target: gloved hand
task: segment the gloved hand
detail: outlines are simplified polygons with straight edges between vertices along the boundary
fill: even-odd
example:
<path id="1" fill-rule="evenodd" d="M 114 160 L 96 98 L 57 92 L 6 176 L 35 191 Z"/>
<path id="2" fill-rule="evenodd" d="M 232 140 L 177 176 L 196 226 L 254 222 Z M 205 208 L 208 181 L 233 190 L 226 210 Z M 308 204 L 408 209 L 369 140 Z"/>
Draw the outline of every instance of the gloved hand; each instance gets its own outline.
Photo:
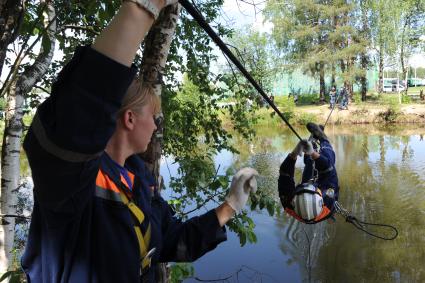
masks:
<path id="1" fill-rule="evenodd" d="M 232 208 L 238 214 L 246 204 L 250 193 L 255 193 L 257 189 L 257 182 L 255 176 L 258 176 L 258 172 L 252 168 L 247 167 L 239 170 L 233 177 L 229 192 L 225 199 L 226 201 Z"/>
<path id="2" fill-rule="evenodd" d="M 297 155 L 300 156 L 301 156 L 301 153 L 302 155 L 304 145 L 303 144 L 301 140 L 296 146 L 291 153 L 291 154 L 294 158 L 295 159 Z"/>
<path id="3" fill-rule="evenodd" d="M 313 146 L 311 142 L 306 140 L 302 140 L 302 141 L 299 142 L 303 145 L 302 146 L 303 149 L 302 149 L 305 154 L 310 155 L 314 152 L 314 150 Z"/>

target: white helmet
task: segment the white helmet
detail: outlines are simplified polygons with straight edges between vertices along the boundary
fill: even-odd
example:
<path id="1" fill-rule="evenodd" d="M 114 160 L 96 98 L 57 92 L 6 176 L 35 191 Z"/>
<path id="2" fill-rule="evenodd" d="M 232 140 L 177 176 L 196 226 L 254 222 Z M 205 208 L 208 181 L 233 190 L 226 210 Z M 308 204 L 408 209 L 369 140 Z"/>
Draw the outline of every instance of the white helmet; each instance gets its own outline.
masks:
<path id="1" fill-rule="evenodd" d="M 323 199 L 321 193 L 313 184 L 307 183 L 303 183 L 296 187 L 295 195 L 292 201 L 292 204 L 297 215 L 306 221 L 310 221 L 316 218 L 322 212 L 323 206 Z"/>

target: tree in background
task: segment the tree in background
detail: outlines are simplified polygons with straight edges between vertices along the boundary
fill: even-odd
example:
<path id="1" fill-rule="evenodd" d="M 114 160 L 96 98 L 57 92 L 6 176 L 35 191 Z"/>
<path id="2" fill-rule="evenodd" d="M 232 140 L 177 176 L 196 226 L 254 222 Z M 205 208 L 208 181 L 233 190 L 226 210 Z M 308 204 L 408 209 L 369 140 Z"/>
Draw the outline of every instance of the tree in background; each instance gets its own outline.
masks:
<path id="1" fill-rule="evenodd" d="M 20 179 L 20 153 L 23 128 L 24 101 L 27 94 L 47 71 L 53 56 L 55 45 L 54 35 L 56 31 L 55 11 L 53 5 L 49 2 L 41 1 L 36 5 L 27 5 L 26 20 L 22 25 L 22 29 L 25 33 L 16 37 L 21 44 L 25 46 L 28 37 L 26 32 L 32 32 L 35 30 L 27 30 L 30 25 L 35 29 L 41 30 L 38 38 L 42 40 L 38 53 L 31 48 L 26 50 L 26 53 L 19 53 L 11 69 L 9 79 L 3 85 L 1 91 L 2 97 L 6 97 L 5 125 L 2 144 L 1 177 L 0 215 L 16 215 L 17 210 L 18 192 L 18 186 Z M 0 225 L 0 271 L 5 271 L 13 262 L 12 248 L 14 243 L 15 221 L 14 216 L 6 219 L 2 219 L 2 225 Z M 26 55 L 32 58 L 31 63 L 23 63 Z"/>
<path id="2" fill-rule="evenodd" d="M 18 34 L 19 28 L 23 20 L 23 1 L 19 0 L 1 0 L 0 3 L 0 75 L 2 74 L 3 66 L 6 59 L 6 55 L 9 44 L 15 40 Z"/>
<path id="3" fill-rule="evenodd" d="M 398 2 L 397 17 L 395 17 L 397 29 L 395 35 L 395 41 L 398 47 L 398 53 L 402 76 L 402 80 L 407 79 L 408 65 L 407 59 L 416 51 L 417 51 L 421 41 L 420 37 L 425 26 L 425 0 L 402 0 Z"/>
<path id="4" fill-rule="evenodd" d="M 380 94 L 383 90 L 383 82 L 384 62 L 386 57 L 394 56 L 397 48 L 395 37 L 397 25 L 394 21 L 397 13 L 397 5 L 394 5 L 392 1 L 382 0 L 367 1 L 367 5 L 370 10 L 371 20 L 370 28 L 371 34 L 371 47 L 376 53 L 376 58 L 375 62 L 378 67 L 379 80 L 378 85 L 378 91 Z"/>
<path id="5" fill-rule="evenodd" d="M 320 100 L 323 102 L 326 89 L 325 80 L 325 73 L 330 71 L 333 84 L 337 73 L 341 77 L 346 87 L 352 92 L 352 85 L 360 73 L 357 62 L 361 53 L 365 51 L 366 45 L 364 40 L 359 34 L 358 23 L 353 21 L 356 10 L 354 3 L 342 0 L 332 1 L 323 0 L 317 1 L 283 0 L 267 1 L 265 12 L 266 18 L 274 24 L 273 34 L 277 47 L 281 48 L 286 62 L 296 67 L 301 66 L 304 71 L 319 79 L 320 89 Z"/>

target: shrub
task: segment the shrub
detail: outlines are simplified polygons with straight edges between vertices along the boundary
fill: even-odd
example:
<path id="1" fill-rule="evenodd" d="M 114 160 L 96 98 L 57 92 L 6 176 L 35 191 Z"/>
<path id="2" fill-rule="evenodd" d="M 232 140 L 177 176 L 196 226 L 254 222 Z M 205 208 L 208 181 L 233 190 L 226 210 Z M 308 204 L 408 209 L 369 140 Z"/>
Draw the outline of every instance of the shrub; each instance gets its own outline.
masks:
<path id="1" fill-rule="evenodd" d="M 362 103 L 361 97 L 361 93 L 356 92 L 356 93 L 353 94 L 353 99 L 354 103 L 358 104 Z"/>
<path id="2" fill-rule="evenodd" d="M 412 103 L 412 98 L 408 95 L 404 94 L 403 96 L 402 94 L 402 98 L 401 100 L 403 104 L 408 104 Z"/>
<path id="3" fill-rule="evenodd" d="M 319 95 L 317 94 L 303 94 L 298 96 L 298 100 L 297 104 L 302 105 L 308 105 L 315 104 L 319 99 Z"/>
<path id="4" fill-rule="evenodd" d="M 377 116 L 383 121 L 387 123 L 394 123 L 400 115 L 401 113 L 397 106 L 395 105 L 390 105 L 387 109 L 386 111 L 380 112 Z"/>
<path id="5" fill-rule="evenodd" d="M 316 122 L 316 117 L 315 115 L 310 113 L 304 113 L 306 112 L 302 113 L 297 117 L 297 123 L 301 125 L 305 125 L 309 122 Z"/>
<path id="6" fill-rule="evenodd" d="M 276 105 L 282 113 L 283 115 L 288 121 L 292 119 L 295 115 L 295 105 L 293 100 L 292 97 L 288 98 L 288 96 L 277 96 L 275 99 L 275 103 Z"/>

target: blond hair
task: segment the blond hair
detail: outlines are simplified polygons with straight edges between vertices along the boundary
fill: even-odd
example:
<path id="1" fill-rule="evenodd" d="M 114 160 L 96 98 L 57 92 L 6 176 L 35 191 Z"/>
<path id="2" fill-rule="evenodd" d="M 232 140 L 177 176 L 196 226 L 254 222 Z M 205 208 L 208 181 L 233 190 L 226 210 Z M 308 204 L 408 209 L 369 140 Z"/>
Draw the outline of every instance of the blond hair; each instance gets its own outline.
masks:
<path id="1" fill-rule="evenodd" d="M 128 89 L 122 101 L 122 105 L 117 114 L 117 118 L 124 114 L 125 111 L 130 110 L 136 112 L 140 112 L 143 106 L 147 105 L 150 102 L 153 106 L 155 115 L 159 113 L 161 109 L 161 104 L 160 99 L 155 93 L 152 84 L 140 81 L 139 79 L 135 79 L 131 84 Z"/>

